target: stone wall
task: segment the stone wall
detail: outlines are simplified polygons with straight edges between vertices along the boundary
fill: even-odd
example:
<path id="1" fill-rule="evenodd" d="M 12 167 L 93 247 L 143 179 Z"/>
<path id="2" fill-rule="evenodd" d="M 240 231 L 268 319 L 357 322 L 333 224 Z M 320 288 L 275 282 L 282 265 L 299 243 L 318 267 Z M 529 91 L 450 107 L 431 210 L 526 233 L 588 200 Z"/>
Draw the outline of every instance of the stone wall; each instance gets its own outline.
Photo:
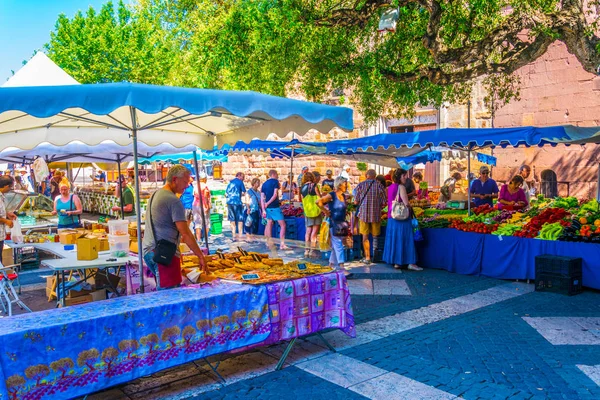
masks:
<path id="1" fill-rule="evenodd" d="M 496 111 L 493 124 L 496 127 L 574 125 L 581 126 L 598 126 L 600 119 L 600 78 L 585 71 L 577 59 L 567 51 L 566 46 L 559 41 L 550 46 L 546 54 L 515 72 L 521 79 L 520 100 L 511 102 Z M 564 146 L 536 148 L 518 148 L 494 149 L 493 153 L 498 159 L 498 165 L 492 172 L 494 178 L 500 182 L 509 181 L 523 163 L 532 166 L 533 172 L 532 181 L 539 182 L 541 170 L 551 169 L 556 172 L 561 195 L 568 194 L 583 198 L 594 197 L 596 193 L 598 166 L 600 159 L 600 148 L 594 144 L 585 146 Z M 472 98 L 471 127 L 492 127 L 491 114 L 483 103 L 485 92 L 480 85 L 476 85 Z M 467 107 L 453 105 L 442 109 L 440 119 L 442 127 L 467 127 Z"/>
<path id="2" fill-rule="evenodd" d="M 528 125 L 547 126 L 570 124 L 580 126 L 597 126 L 600 122 L 600 77 L 585 71 L 577 59 L 567 51 L 566 46 L 559 41 L 550 46 L 545 55 L 516 72 L 521 78 L 521 100 L 512 102 L 498 110 L 495 116 L 495 125 L 499 127 L 507 127 Z M 498 179 L 510 179 L 521 164 L 530 164 L 534 169 L 534 179 L 539 182 L 539 174 L 542 170 L 551 169 L 556 172 L 561 194 L 569 194 L 584 198 L 596 196 L 598 165 L 600 158 L 600 148 L 596 145 L 564 146 L 524 149 L 496 149 L 493 154 L 498 157 L 499 168 L 495 168 Z"/>
<path id="3" fill-rule="evenodd" d="M 223 177 L 225 181 L 232 179 L 238 171 L 244 172 L 246 176 L 244 181 L 248 184 L 255 177 L 259 177 L 263 183 L 267 178 L 267 174 L 269 170 L 274 169 L 278 171 L 281 181 L 286 178 L 287 174 L 290 172 L 291 164 L 289 159 L 273 158 L 269 156 L 236 154 L 238 155 L 230 155 L 227 162 L 223 164 Z M 293 169 L 294 176 L 296 177 L 300 174 L 303 167 L 308 166 L 311 171 L 318 171 L 324 176 L 327 169 L 332 169 L 335 177 L 339 174 L 343 165 L 348 164 L 351 168 L 352 184 L 357 184 L 360 174 L 356 167 L 356 162 L 337 158 L 318 156 L 312 156 L 309 157 L 294 158 Z M 326 142 L 330 140 L 345 139 L 355 138 L 359 136 L 359 130 L 357 129 L 352 132 L 345 132 L 338 129 L 334 129 L 329 134 L 325 134 L 314 131 L 310 131 L 305 135 L 300 137 L 300 140 L 307 141 Z M 289 141 L 293 139 L 291 134 L 284 138 L 280 138 L 274 135 L 267 138 L 269 140 L 278 140 Z"/>

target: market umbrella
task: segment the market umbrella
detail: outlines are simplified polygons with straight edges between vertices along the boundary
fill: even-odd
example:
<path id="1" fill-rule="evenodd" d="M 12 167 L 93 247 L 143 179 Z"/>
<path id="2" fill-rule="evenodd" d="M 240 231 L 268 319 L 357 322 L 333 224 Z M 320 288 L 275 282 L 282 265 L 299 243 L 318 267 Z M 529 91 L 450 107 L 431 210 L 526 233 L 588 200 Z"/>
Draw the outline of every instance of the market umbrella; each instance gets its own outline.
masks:
<path id="1" fill-rule="evenodd" d="M 343 108 L 266 95 L 254 92 L 242 92 L 160 86 L 126 83 L 0 88 L 0 151 L 12 146 L 30 150 L 44 141 L 59 146 L 78 140 L 90 145 L 96 145 L 108 140 L 124 146 L 131 145 L 135 164 L 136 208 L 138 219 L 138 251 L 139 265 L 143 265 L 142 254 L 138 170 L 138 140 L 150 146 L 169 143 L 177 147 L 195 145 L 202 149 L 211 150 L 215 145 L 232 144 L 240 140 L 247 141 L 274 133 L 283 136 L 292 131 L 301 135 L 312 129 L 325 133 L 336 127 L 346 130 L 353 130 L 352 110 Z"/>

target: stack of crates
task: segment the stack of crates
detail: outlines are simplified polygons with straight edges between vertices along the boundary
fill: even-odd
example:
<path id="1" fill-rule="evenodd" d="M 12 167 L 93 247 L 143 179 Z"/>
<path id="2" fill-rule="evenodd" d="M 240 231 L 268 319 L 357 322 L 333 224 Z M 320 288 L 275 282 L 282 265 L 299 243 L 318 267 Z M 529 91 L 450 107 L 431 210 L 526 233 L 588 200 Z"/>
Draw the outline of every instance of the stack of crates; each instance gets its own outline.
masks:
<path id="1" fill-rule="evenodd" d="M 214 213 L 210 215 L 210 234 L 221 234 L 222 232 L 222 227 L 223 215 Z"/>
<path id="2" fill-rule="evenodd" d="M 559 293 L 571 296 L 582 292 L 582 258 L 565 257 L 552 255 L 536 256 L 535 263 L 535 290 L 538 291 Z"/>
<path id="3" fill-rule="evenodd" d="M 383 254 L 385 243 L 385 236 L 381 236 L 375 237 L 373 237 L 371 249 L 372 253 L 372 261 L 375 263 L 379 263 L 383 262 Z"/>
<path id="4" fill-rule="evenodd" d="M 286 232 L 285 237 L 286 239 L 295 240 L 297 239 L 297 233 L 296 218 L 285 218 L 286 228 Z M 278 238 L 280 233 L 280 228 L 279 224 L 275 221 L 273 231 L 273 237 Z M 304 238 L 300 239 L 303 240 Z"/>
<path id="5" fill-rule="evenodd" d="M 29 270 L 38 269 L 40 265 L 40 261 L 39 254 L 36 248 L 32 247 L 22 247 L 16 249 L 15 254 L 15 264 L 21 264 L 21 270 Z"/>
<path id="6" fill-rule="evenodd" d="M 353 259 L 351 260 L 359 260 L 363 258 L 363 252 L 362 235 L 353 235 L 353 244 L 352 251 Z"/>

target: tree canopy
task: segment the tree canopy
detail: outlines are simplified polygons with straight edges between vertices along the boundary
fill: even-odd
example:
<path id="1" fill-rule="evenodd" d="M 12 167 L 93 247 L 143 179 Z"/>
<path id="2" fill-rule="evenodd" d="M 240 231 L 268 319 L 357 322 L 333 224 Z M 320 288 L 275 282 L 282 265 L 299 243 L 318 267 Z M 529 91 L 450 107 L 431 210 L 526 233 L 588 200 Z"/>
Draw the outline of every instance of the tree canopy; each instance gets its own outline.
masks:
<path id="1" fill-rule="evenodd" d="M 46 49 L 51 58 L 82 83 L 120 81 L 241 90 L 253 90 L 281 96 L 298 94 L 314 101 L 326 99 L 335 89 L 344 89 L 355 107 L 370 121 L 384 113 L 392 115 L 408 114 L 418 105 L 438 105 L 445 101 L 456 102 L 468 95 L 473 80 L 485 76 L 502 101 L 515 95 L 507 78 L 511 73 L 541 56 L 554 41 L 561 40 L 589 72 L 595 72 L 600 63 L 599 39 L 595 34 L 597 0 L 222 0 L 139 0 L 133 6 L 106 4 L 97 12 L 91 9 L 70 19 L 61 14 Z M 381 14 L 392 9 L 399 11 L 395 31 L 377 32 Z"/>

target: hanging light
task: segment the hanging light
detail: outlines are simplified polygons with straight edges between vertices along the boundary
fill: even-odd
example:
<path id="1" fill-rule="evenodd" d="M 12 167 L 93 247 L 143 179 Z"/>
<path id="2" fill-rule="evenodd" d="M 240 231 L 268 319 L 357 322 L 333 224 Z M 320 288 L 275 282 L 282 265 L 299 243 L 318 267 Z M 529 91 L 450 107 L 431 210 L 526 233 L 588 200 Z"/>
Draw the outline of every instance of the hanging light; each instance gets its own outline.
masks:
<path id="1" fill-rule="evenodd" d="M 397 23 L 399 16 L 399 8 L 391 8 L 384 11 L 383 12 L 380 18 L 378 29 L 378 32 L 395 32 Z"/>

